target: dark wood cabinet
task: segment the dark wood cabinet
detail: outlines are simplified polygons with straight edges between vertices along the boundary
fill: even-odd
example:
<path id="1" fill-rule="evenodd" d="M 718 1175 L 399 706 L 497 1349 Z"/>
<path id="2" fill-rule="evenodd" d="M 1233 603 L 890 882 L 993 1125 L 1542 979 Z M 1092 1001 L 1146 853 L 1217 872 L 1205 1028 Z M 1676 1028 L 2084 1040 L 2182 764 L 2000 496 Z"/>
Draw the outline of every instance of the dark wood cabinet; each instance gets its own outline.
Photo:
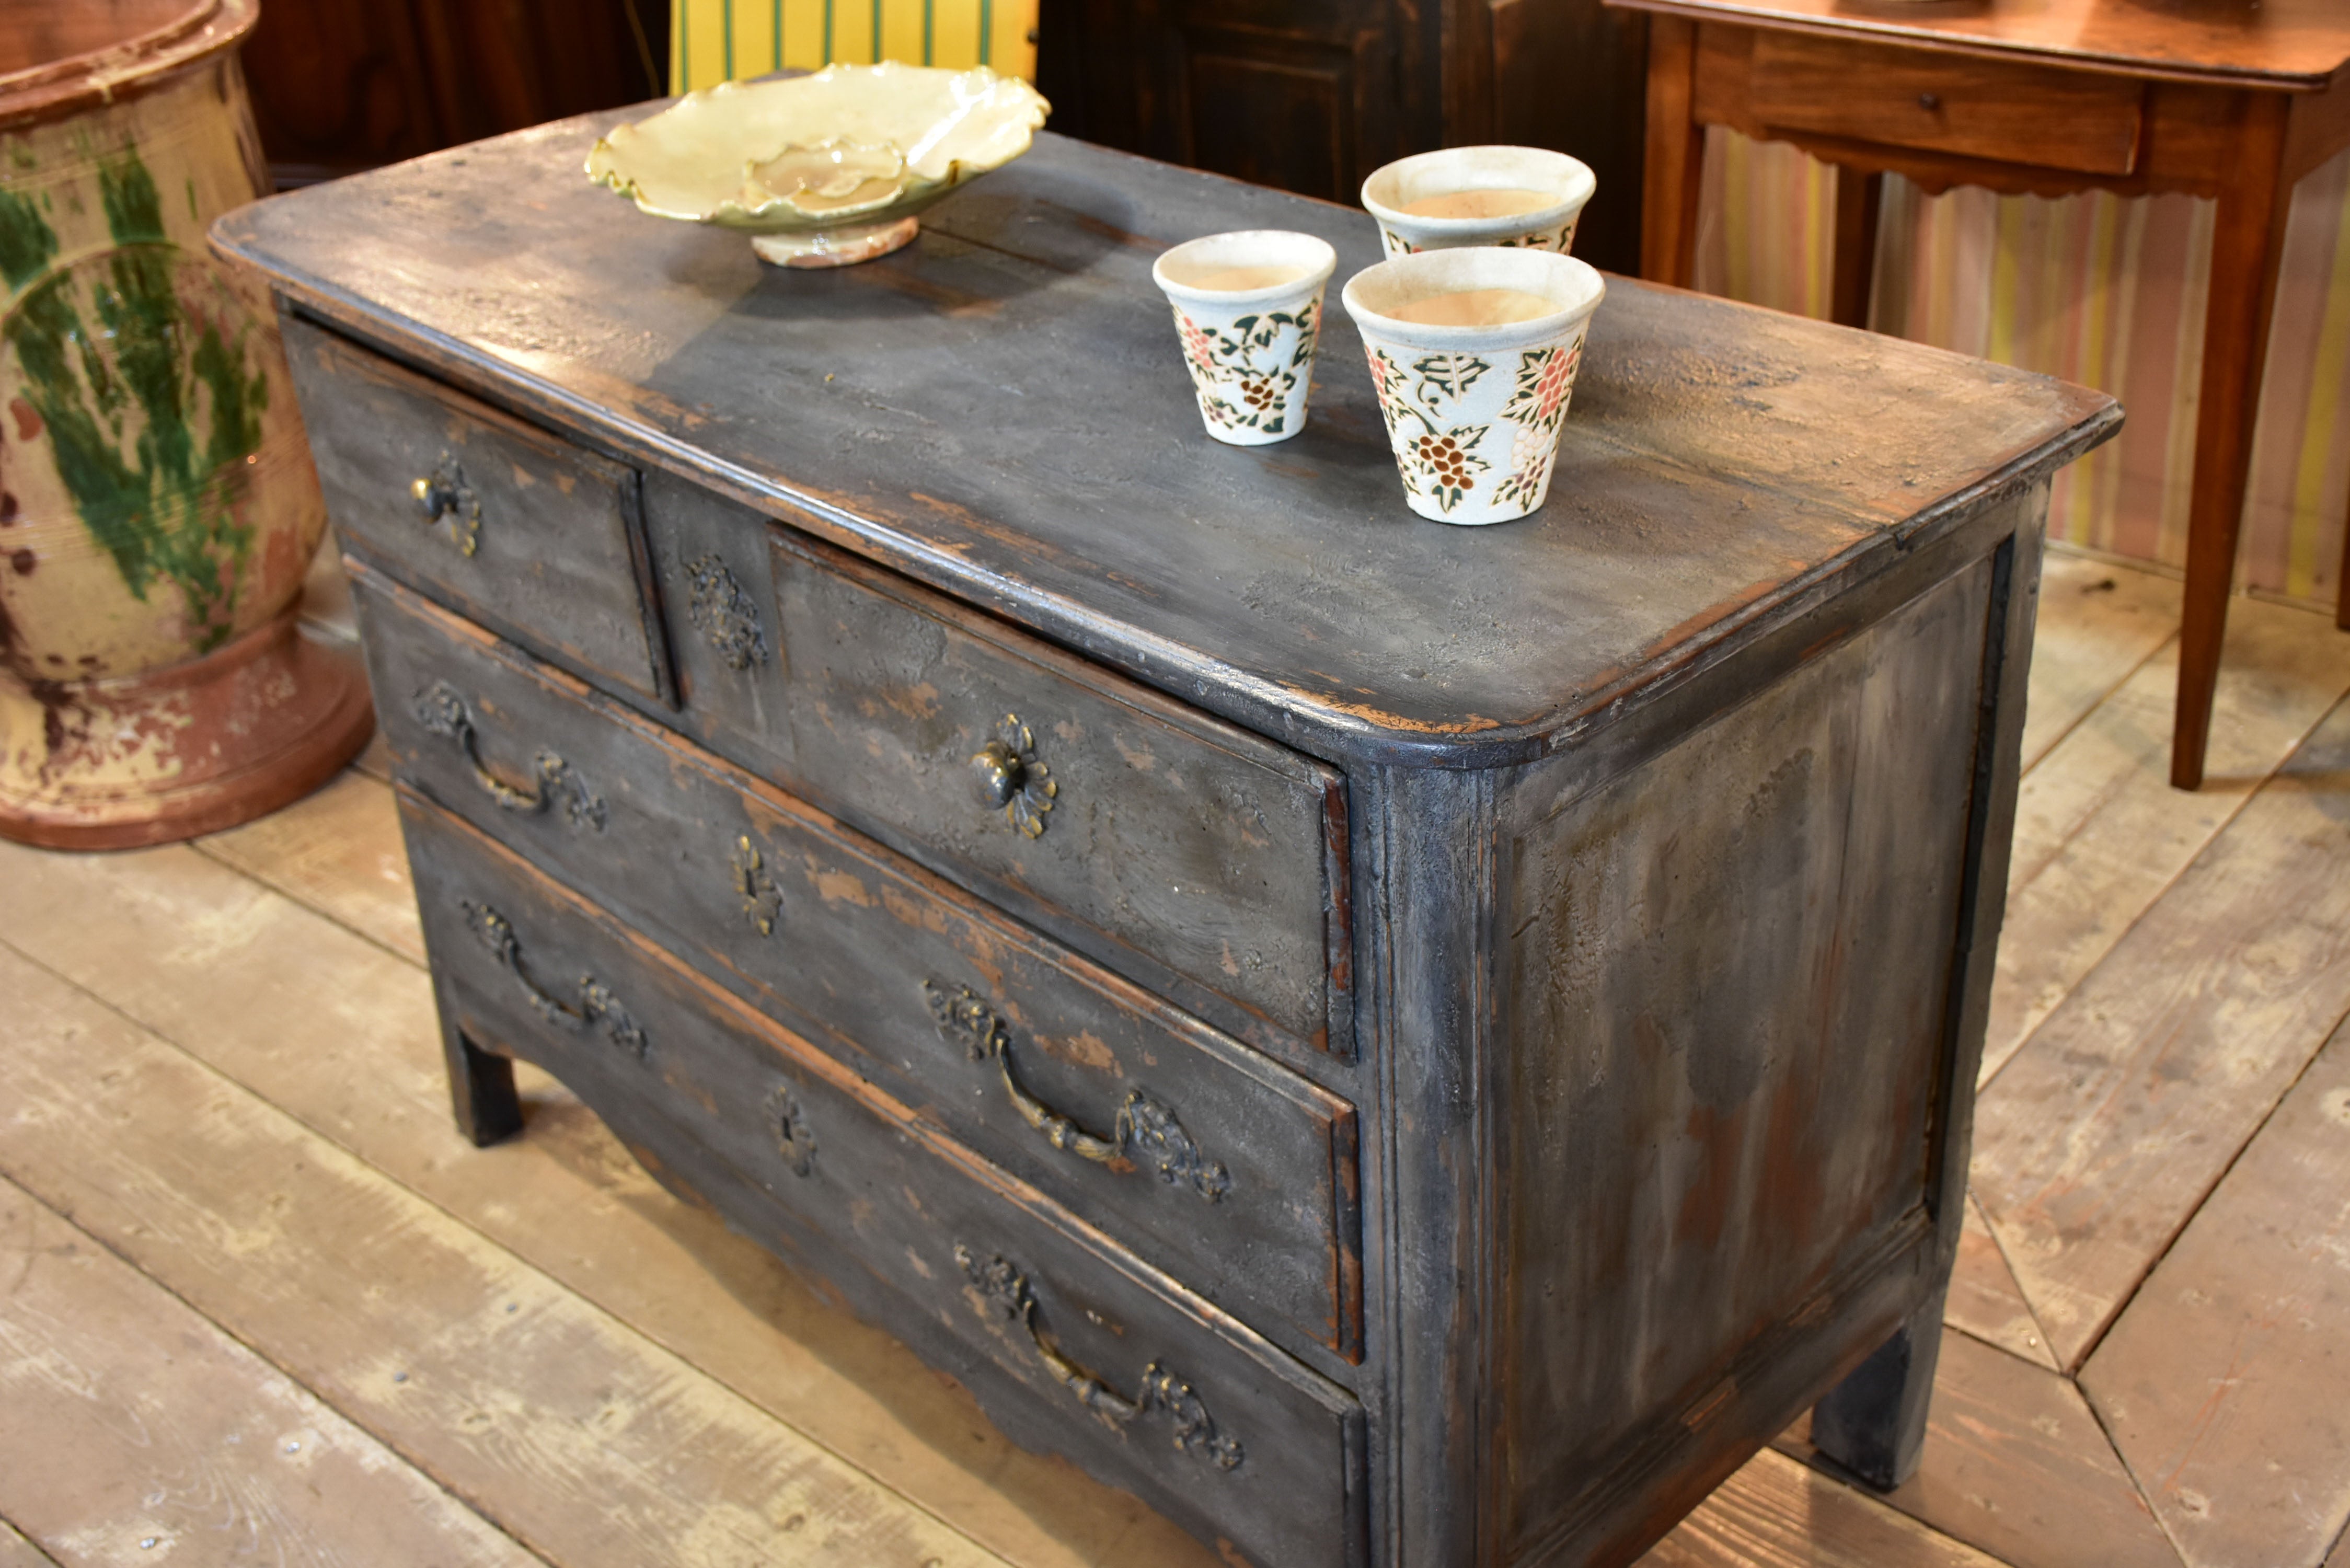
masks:
<path id="1" fill-rule="evenodd" d="M 305 184 L 588 110 L 634 102 L 666 92 L 670 0 L 269 0 L 243 56 L 265 151 L 280 187 Z"/>
<path id="2" fill-rule="evenodd" d="M 1096 142 L 1353 205 L 1363 178 L 1386 161 L 1438 146 L 1495 141 L 1555 148 L 1583 159 L 1599 174 L 1599 193 L 1586 216 L 1577 251 L 1603 267 L 1630 271 L 1638 264 L 1646 26 L 1592 0 L 1290 0 L 1273 5 L 1233 0 L 1044 0 L 1037 85 L 1055 102 L 1054 129 Z"/>

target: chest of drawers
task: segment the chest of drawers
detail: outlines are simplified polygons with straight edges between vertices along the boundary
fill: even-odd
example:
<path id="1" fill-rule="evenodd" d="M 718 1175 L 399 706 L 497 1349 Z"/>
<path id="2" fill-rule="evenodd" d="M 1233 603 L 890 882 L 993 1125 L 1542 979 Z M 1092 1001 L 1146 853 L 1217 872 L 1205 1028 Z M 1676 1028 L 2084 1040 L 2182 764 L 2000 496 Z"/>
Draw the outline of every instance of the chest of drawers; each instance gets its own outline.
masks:
<path id="1" fill-rule="evenodd" d="M 1623 1562 L 1809 1403 L 1830 1450 L 1886 1477 L 1914 1449 L 1951 1255 L 2012 802 L 2040 535 L 2051 475 L 2119 420 L 2096 394 L 1904 345 L 1621 282 L 1597 318 L 1547 511 L 1508 529 L 1448 530 L 1405 513 L 1349 327 L 1328 324 L 1311 429 L 1275 449 L 1211 449 L 1200 434 L 1147 268 L 1159 246 L 1225 227 L 1291 226 L 1330 238 L 1347 269 L 1377 258 L 1360 215 L 1055 140 L 935 213 L 908 251 L 828 275 L 762 271 L 736 237 L 638 218 L 577 176 L 593 117 L 264 203 L 223 221 L 215 243 L 270 275 L 359 614 L 423 914 L 461 1127 L 484 1142 L 517 1130 L 511 1058 L 553 1070 L 676 1192 L 712 1206 L 964 1383 L 1012 1438 L 1079 1464 L 1259 1568 Z"/>

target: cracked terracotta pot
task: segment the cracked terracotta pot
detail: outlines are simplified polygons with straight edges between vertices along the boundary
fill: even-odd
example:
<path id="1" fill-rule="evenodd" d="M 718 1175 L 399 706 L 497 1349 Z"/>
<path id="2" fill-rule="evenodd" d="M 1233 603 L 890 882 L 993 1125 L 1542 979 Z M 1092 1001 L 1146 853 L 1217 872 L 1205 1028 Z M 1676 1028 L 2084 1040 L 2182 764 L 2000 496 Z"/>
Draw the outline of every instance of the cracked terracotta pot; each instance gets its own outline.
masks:
<path id="1" fill-rule="evenodd" d="M 204 238 L 213 219 L 268 189 L 235 50 L 257 17 L 256 0 L 0 0 L 0 835 L 56 847 L 117 847 L 186 837 L 254 817 L 315 788 L 359 751 L 372 723 L 356 653 L 301 632 L 294 610 L 326 520 L 266 288 L 212 255 Z"/>

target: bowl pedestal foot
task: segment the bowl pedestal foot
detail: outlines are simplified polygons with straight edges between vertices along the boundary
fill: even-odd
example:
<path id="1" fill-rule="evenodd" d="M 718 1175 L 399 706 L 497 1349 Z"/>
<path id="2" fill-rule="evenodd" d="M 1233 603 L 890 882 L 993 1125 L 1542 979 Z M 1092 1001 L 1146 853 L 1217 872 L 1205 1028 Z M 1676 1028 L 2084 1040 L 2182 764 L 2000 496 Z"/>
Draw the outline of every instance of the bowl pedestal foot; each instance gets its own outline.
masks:
<path id="1" fill-rule="evenodd" d="M 870 260 L 889 254 L 912 242 L 919 230 L 919 218 L 909 216 L 893 222 L 845 227 L 807 234 L 777 234 L 753 236 L 751 244 L 761 259 L 774 265 L 800 268 L 831 267 Z"/>

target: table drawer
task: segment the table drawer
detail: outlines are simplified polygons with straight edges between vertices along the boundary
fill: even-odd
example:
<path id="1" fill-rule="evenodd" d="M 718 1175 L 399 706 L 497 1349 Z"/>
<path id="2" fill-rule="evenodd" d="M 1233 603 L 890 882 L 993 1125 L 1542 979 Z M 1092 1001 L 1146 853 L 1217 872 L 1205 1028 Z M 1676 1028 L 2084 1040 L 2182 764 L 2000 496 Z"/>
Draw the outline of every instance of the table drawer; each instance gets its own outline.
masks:
<path id="1" fill-rule="evenodd" d="M 444 1017 L 479 1048 L 521 1055 L 551 1070 L 604 1118 L 657 1177 L 795 1262 L 827 1274 L 855 1304 L 962 1377 L 1015 1441 L 1060 1453 L 1263 1568 L 1360 1562 L 1360 1412 L 1351 1397 L 1022 1184 L 942 1137 L 922 1118 L 438 809 L 403 790 L 402 817 Z"/>
<path id="2" fill-rule="evenodd" d="M 1842 41 L 1764 30 L 1754 36 L 1750 94 L 1754 114 L 1766 126 L 2044 167 L 2122 176 L 2136 170 L 2140 142 L 2144 88 L 2131 78 L 1936 51 Z"/>
<path id="3" fill-rule="evenodd" d="M 676 645 L 688 722 L 702 739 L 1241 1037 L 1276 1052 L 1352 1051 L 1344 779 L 1334 770 L 1136 686 L 991 618 L 678 483 L 648 485 L 658 574 Z"/>
<path id="4" fill-rule="evenodd" d="M 840 1054 L 986 1156 L 1138 1246 L 1222 1305 L 1359 1357 L 1361 1295 L 1356 1118 L 1347 1103 L 1044 938 L 811 808 L 636 716 L 356 563 L 351 571 L 386 737 L 400 777 L 775 1014 L 839 1043 Z"/>
<path id="5" fill-rule="evenodd" d="M 328 511 L 345 543 L 409 582 L 597 683 L 667 701 L 671 691 L 665 649 L 646 581 L 639 482 L 635 470 L 593 454 L 410 372 L 310 324 L 289 317 L 285 337 Z"/>

